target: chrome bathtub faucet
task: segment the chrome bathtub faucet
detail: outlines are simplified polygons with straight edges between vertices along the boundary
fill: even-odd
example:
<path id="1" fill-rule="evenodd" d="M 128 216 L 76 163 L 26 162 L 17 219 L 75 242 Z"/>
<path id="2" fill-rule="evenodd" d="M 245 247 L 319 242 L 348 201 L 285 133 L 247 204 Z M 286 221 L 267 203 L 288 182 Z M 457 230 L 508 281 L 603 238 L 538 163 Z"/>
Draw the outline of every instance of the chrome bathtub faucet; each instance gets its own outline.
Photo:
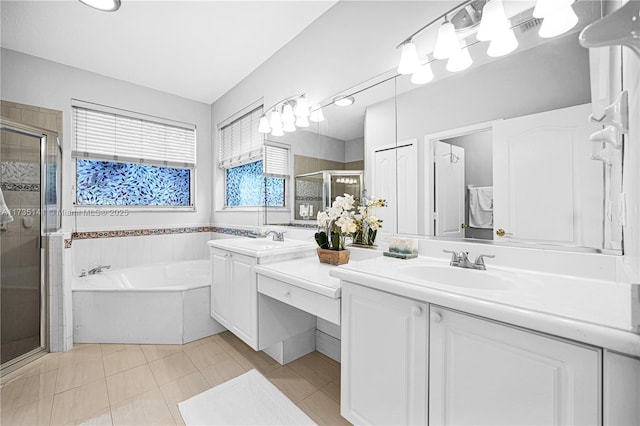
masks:
<path id="1" fill-rule="evenodd" d="M 490 255 L 482 254 L 477 257 L 474 263 L 471 263 L 468 257 L 468 252 L 461 251 L 459 252 L 448 250 L 443 250 L 443 252 L 452 254 L 452 257 L 450 263 L 451 266 L 465 268 L 470 269 L 483 270 L 487 270 L 484 262 L 484 258 L 494 258 L 496 255 Z"/>
<path id="2" fill-rule="evenodd" d="M 90 275 L 94 275 L 94 274 L 102 272 L 104 269 L 108 269 L 112 266 L 110 265 L 100 265 L 96 267 L 89 270 L 88 273 Z"/>
<path id="3" fill-rule="evenodd" d="M 284 233 L 287 231 L 279 232 L 274 231 L 270 231 L 265 235 L 269 236 L 268 235 L 273 233 L 274 234 L 272 238 L 273 241 L 284 242 Z"/>

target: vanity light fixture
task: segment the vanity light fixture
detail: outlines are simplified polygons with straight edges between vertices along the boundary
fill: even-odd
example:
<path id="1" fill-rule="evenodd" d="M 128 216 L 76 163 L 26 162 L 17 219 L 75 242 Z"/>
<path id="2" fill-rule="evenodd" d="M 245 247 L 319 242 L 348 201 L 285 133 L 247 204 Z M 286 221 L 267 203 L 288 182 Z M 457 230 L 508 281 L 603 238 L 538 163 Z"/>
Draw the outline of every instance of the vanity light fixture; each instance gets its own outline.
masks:
<path id="1" fill-rule="evenodd" d="M 314 111 L 310 111 L 309 105 L 306 99 L 305 95 L 298 95 L 281 100 L 272 107 L 266 110 L 271 112 L 261 115 L 258 127 L 258 132 L 263 134 L 270 133 L 274 136 L 282 136 L 287 132 L 294 132 L 298 128 L 309 127 L 310 121 L 324 121 L 322 111 L 319 105 L 314 106 Z"/>
<path id="2" fill-rule="evenodd" d="M 269 124 L 269 120 L 266 115 L 263 115 L 260 119 L 259 123 L 258 132 L 261 133 L 269 133 L 271 132 L 271 128 Z"/>
<path id="3" fill-rule="evenodd" d="M 454 25 L 445 18 L 445 22 L 439 27 L 435 47 L 433 54 L 434 58 L 439 59 L 446 59 L 456 54 L 459 49 L 460 51 L 460 43 L 456 34 Z"/>
<path id="4" fill-rule="evenodd" d="M 284 124 L 288 124 L 288 123 L 292 124 L 295 122 L 295 118 L 293 110 L 293 108 L 289 102 L 288 102 L 284 104 L 281 116 L 281 119 Z"/>
<path id="5" fill-rule="evenodd" d="M 352 96 L 338 96 L 333 99 L 333 103 L 338 106 L 348 106 L 352 105 L 355 101 L 354 97 Z"/>
<path id="6" fill-rule="evenodd" d="M 322 109 L 320 104 L 314 104 L 311 108 L 311 113 L 308 119 L 312 122 L 320 122 L 324 121 L 324 117 Z"/>
<path id="7" fill-rule="evenodd" d="M 464 70 L 468 68 L 472 65 L 472 61 L 471 57 L 467 48 L 465 47 L 464 49 L 460 48 L 450 57 L 446 65 L 446 69 L 451 72 L 458 72 Z"/>
<path id="8" fill-rule="evenodd" d="M 543 38 L 551 38 L 563 34 L 573 28 L 577 24 L 579 20 L 572 7 L 571 4 L 567 4 L 567 5 L 555 11 L 544 18 L 538 34 Z"/>
<path id="9" fill-rule="evenodd" d="M 86 5 L 101 11 L 112 12 L 116 11 L 120 8 L 121 4 L 121 0 L 78 0 L 82 3 Z"/>
<path id="10" fill-rule="evenodd" d="M 411 77 L 411 81 L 413 84 L 420 85 L 425 84 L 433 80 L 434 76 L 431 66 L 429 62 L 421 65 L 419 69 L 415 71 Z"/>
<path id="11" fill-rule="evenodd" d="M 420 61 L 418 57 L 417 50 L 415 44 L 410 40 L 402 44 L 402 50 L 400 62 L 396 71 L 400 74 L 410 74 L 414 72 L 420 65 Z"/>

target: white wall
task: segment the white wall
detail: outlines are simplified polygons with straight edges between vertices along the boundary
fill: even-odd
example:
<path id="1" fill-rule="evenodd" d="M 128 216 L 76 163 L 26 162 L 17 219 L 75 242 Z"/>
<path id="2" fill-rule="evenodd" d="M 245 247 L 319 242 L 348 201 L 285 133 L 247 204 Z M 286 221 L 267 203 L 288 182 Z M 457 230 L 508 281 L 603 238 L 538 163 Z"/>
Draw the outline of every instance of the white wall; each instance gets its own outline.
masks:
<path id="1" fill-rule="evenodd" d="M 345 142 L 341 140 L 330 137 L 305 130 L 297 130 L 296 132 L 288 133 L 281 137 L 268 136 L 268 139 L 285 144 L 290 145 L 293 154 L 333 161 L 341 162 L 345 162 Z"/>
<path id="2" fill-rule="evenodd" d="M 211 165 L 211 109 L 209 105 L 71 67 L 11 50 L 1 49 L 1 94 L 5 100 L 63 111 L 63 178 L 62 189 L 63 209 L 70 212 L 73 208 L 72 201 L 74 197 L 71 186 L 75 184 L 74 169 L 71 157 L 72 145 L 71 99 L 77 99 L 197 125 L 197 133 L 196 212 L 141 212 L 131 210 L 128 216 L 79 217 L 75 220 L 70 216 L 63 216 L 63 228 L 65 232 L 73 231 L 159 227 L 209 224 L 211 215 L 210 200 L 212 182 Z"/>
<path id="3" fill-rule="evenodd" d="M 360 137 L 346 141 L 345 142 L 345 161 L 343 162 L 349 163 L 347 162 L 362 161 L 364 158 L 364 137 Z"/>

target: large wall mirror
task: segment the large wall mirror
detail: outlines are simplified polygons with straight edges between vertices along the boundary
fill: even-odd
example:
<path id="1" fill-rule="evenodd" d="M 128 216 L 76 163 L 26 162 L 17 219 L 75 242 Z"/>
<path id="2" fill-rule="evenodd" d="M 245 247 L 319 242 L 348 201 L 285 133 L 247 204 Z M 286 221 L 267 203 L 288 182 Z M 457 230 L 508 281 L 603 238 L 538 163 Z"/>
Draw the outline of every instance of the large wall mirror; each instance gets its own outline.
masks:
<path id="1" fill-rule="evenodd" d="M 424 85 L 412 85 L 409 76 L 400 75 L 359 93 L 351 107 L 326 106 L 326 120 L 315 127 L 315 156 L 295 157 L 294 167 L 296 176 L 332 168 L 346 169 L 351 157 L 344 156 L 344 166 L 323 163 L 338 151 L 328 141 L 362 141 L 364 162 L 364 189 L 369 196 L 374 195 L 387 199 L 389 207 L 376 212 L 383 220 L 383 233 L 428 236 L 486 243 L 584 250 L 595 252 L 621 253 L 622 232 L 612 195 L 620 192 L 622 169 L 622 150 L 601 142 L 591 142 L 589 136 L 603 127 L 587 118 L 592 112 L 594 56 L 578 43 L 579 30 L 602 15 L 600 1 L 583 0 L 573 5 L 581 21 L 570 33 L 551 39 L 538 37 L 539 21 L 531 19 L 531 9 L 523 10 L 512 19 L 520 46 L 515 52 L 497 59 L 486 55 L 487 43 L 478 43 L 468 48 L 475 64 L 462 72 L 452 73 L 445 70 L 446 61 L 433 61 L 434 80 Z M 326 186 L 326 180 L 310 176 L 308 188 Z M 308 211 L 296 204 L 294 221 L 303 219 L 298 213 Z M 351 192 L 347 186 L 334 193 Z"/>

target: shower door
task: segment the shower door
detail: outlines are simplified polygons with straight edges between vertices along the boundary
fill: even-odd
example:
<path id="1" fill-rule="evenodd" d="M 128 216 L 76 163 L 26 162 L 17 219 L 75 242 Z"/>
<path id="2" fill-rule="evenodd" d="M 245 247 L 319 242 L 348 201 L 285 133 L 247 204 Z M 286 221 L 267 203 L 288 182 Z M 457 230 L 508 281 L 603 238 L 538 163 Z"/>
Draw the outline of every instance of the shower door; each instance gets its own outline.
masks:
<path id="1" fill-rule="evenodd" d="M 58 172 L 57 135 L 2 120 L 0 131 L 0 187 L 4 201 L 0 198 L 0 208 L 5 207 L 0 218 L 0 353 L 2 369 L 46 349 L 46 274 L 44 268 L 43 236 L 47 230 L 57 229 L 59 221 L 56 208 L 58 197 L 56 189 Z"/>

